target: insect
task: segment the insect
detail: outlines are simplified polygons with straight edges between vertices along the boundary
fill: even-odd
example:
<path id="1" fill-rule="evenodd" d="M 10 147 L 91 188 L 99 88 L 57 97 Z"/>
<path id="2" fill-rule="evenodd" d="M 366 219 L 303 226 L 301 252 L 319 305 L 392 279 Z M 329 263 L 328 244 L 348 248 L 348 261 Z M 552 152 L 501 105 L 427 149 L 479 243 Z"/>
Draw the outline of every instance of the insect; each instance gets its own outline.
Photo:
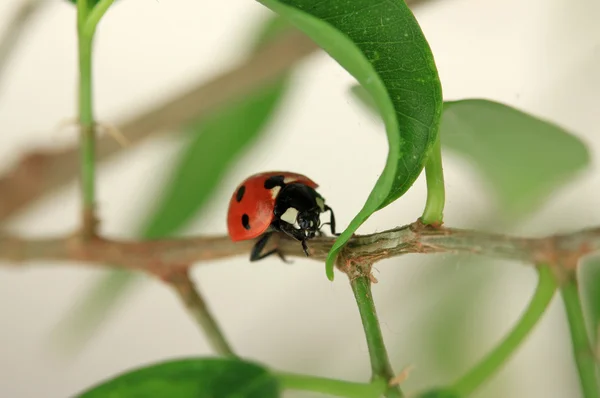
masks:
<path id="1" fill-rule="evenodd" d="M 250 176 L 237 187 L 230 200 L 227 223 L 230 238 L 234 241 L 250 240 L 261 236 L 251 251 L 250 261 L 257 261 L 273 254 L 277 254 L 285 261 L 278 249 L 274 249 L 266 253 L 261 254 L 273 232 L 281 232 L 301 242 L 305 255 L 309 255 L 306 241 L 321 233 L 320 229 L 325 225 L 329 224 L 333 235 L 340 235 L 335 233 L 335 217 L 332 209 L 325 204 L 325 199 L 314 189 L 319 186 L 306 176 L 300 174 L 288 172 L 265 172 Z M 325 212 L 330 212 L 330 223 L 321 224 L 320 215 Z"/>

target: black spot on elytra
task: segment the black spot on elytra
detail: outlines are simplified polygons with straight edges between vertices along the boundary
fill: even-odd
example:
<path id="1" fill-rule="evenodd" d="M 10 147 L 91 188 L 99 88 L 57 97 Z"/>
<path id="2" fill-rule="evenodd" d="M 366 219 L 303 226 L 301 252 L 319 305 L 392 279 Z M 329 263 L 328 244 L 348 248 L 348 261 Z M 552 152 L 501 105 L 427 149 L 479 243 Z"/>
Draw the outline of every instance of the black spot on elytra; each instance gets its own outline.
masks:
<path id="1" fill-rule="evenodd" d="M 249 216 L 247 214 L 243 214 L 242 219 L 242 224 L 245 229 L 248 230 L 251 228 L 249 222 Z"/>
<path id="2" fill-rule="evenodd" d="M 284 180 L 285 177 L 282 175 L 276 175 L 278 176 L 273 176 L 268 178 L 264 183 L 264 188 L 269 190 L 277 186 L 283 186 L 285 185 Z"/>
<path id="3" fill-rule="evenodd" d="M 244 185 L 242 185 L 238 190 L 236 194 L 236 200 L 237 202 L 241 202 L 241 200 L 242 200 L 246 189 Z"/>

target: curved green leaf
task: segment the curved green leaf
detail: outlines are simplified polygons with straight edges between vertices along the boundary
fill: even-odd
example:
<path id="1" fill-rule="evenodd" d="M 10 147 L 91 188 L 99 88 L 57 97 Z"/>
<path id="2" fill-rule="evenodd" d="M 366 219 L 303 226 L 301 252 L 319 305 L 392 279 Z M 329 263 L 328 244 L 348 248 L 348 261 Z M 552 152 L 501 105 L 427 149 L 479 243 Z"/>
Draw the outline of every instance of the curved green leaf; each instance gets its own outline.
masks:
<path id="1" fill-rule="evenodd" d="M 110 397 L 115 398 L 169 397 L 186 398 L 279 398 L 279 387 L 277 379 L 265 369 L 255 364 L 232 359 L 210 359 L 188 359 L 172 361 L 152 365 L 129 372 L 105 382 L 82 393 L 77 397 L 82 398 Z"/>
<path id="2" fill-rule="evenodd" d="M 354 77 L 371 94 L 384 120 L 388 137 L 389 151 L 385 167 L 363 207 L 336 241 L 329 254 L 326 267 L 328 279 L 333 280 L 333 267 L 336 256 L 347 241 L 372 213 L 383 208 L 404 194 L 412 185 L 423 169 L 428 154 L 436 139 L 442 107 L 442 91 L 435 64 L 430 48 L 413 14 L 403 0 L 357 0 L 350 2 L 343 0 L 327 0 L 315 2 L 308 0 L 258 0 L 263 4 L 289 20 L 308 35 Z"/>

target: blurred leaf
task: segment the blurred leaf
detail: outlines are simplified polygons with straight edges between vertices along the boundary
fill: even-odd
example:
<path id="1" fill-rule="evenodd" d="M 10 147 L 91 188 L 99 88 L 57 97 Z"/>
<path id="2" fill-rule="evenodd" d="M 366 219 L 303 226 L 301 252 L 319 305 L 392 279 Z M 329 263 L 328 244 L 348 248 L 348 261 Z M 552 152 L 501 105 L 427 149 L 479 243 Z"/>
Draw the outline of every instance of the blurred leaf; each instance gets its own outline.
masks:
<path id="1" fill-rule="evenodd" d="M 193 218 L 213 193 L 226 172 L 233 166 L 243 151 L 256 141 L 275 112 L 287 88 L 289 76 L 284 77 L 221 109 L 187 128 L 192 140 L 182 154 L 179 163 L 166 186 L 163 195 L 154 213 L 150 218 L 144 230 L 144 238 L 158 238 L 171 234 Z M 289 27 L 281 18 L 270 19 L 259 35 L 253 50 L 257 50 L 263 45 Z"/>
<path id="2" fill-rule="evenodd" d="M 588 326 L 588 332 L 592 339 L 594 346 L 600 348 L 599 333 L 600 335 L 600 253 L 586 258 L 584 258 L 579 266 L 579 272 L 578 279 L 581 290 L 582 301 L 586 322 Z M 600 351 L 597 353 L 600 355 Z"/>
<path id="3" fill-rule="evenodd" d="M 399 0 L 375 3 L 370 0 L 327 0 L 316 2 L 308 0 L 258 0 L 263 4 L 288 19 L 309 36 L 347 70 L 371 95 L 378 107 L 385 123 L 389 146 L 388 158 L 384 169 L 362 209 L 355 217 L 334 244 L 327 258 L 327 277 L 333 279 L 333 265 L 338 252 L 352 235 L 372 213 L 386 206 L 404 194 L 412 185 L 423 169 L 427 156 L 437 137 L 440 116 L 442 109 L 442 91 L 434 60 L 427 42 L 413 14 L 403 1 Z"/>
<path id="4" fill-rule="evenodd" d="M 192 127 L 194 138 L 186 150 L 171 180 L 165 189 L 165 193 L 154 215 L 146 228 L 145 237 L 150 238 L 161 237 L 174 231 L 193 218 L 210 197 L 226 173 L 243 150 L 253 143 L 261 133 L 280 100 L 284 89 L 285 81 L 280 81 L 275 84 L 267 87 L 205 120 L 200 124 Z"/>
<path id="5" fill-rule="evenodd" d="M 433 390 L 421 394 L 417 397 L 420 398 L 461 398 L 461 396 L 454 392 L 445 390 Z"/>
<path id="6" fill-rule="evenodd" d="M 571 180 L 589 164 L 590 156 L 585 144 L 576 136 L 557 126 L 506 105 L 491 101 L 476 99 L 446 102 L 440 132 L 443 145 L 468 159 L 482 175 L 486 183 L 495 192 L 502 210 L 516 217 L 539 206 L 554 191 Z"/>
<path id="7" fill-rule="evenodd" d="M 99 3 L 100 0 L 88 0 L 89 4 L 90 4 L 90 8 L 96 7 L 94 6 L 98 3 Z M 74 3 L 72 4 L 77 4 L 77 0 L 66 0 L 69 2 Z"/>
<path id="8" fill-rule="evenodd" d="M 501 211 L 512 217 L 517 217 L 531 211 L 538 206 L 554 191 L 567 183 L 590 164 L 590 155 L 584 143 L 576 136 L 558 126 L 501 103 L 480 99 L 465 99 L 467 100 L 445 102 L 440 125 L 440 131 L 443 148 L 449 149 L 466 158 L 481 175 L 486 185 L 495 193 Z M 352 86 L 351 93 L 357 98 L 372 112 L 377 113 L 372 97 L 360 86 Z"/>
<path id="9" fill-rule="evenodd" d="M 269 373 L 266 369 L 254 364 L 233 359 L 214 359 L 191 359 L 179 360 L 156 364 L 126 373 L 91 389 L 77 396 L 81 398 L 109 397 L 116 398 L 168 397 L 179 398 L 279 398 L 279 386 L 276 378 Z"/>
<path id="10" fill-rule="evenodd" d="M 181 153 L 180 159 L 164 189 L 164 193 L 140 234 L 145 238 L 158 238 L 173 234 L 198 214 L 211 196 L 224 176 L 235 164 L 243 152 L 252 146 L 265 130 L 266 125 L 277 110 L 278 105 L 287 91 L 289 76 L 285 76 L 229 105 L 185 128 L 190 142 Z M 100 324 L 124 297 L 124 292 L 132 287 L 132 282 L 137 275 L 129 272 L 113 271 L 104 276 L 60 325 L 58 335 L 64 334 L 72 339 L 71 344 L 87 341 L 95 326 Z M 270 18 L 262 28 L 252 44 L 255 50 L 290 27 L 282 18 Z"/>

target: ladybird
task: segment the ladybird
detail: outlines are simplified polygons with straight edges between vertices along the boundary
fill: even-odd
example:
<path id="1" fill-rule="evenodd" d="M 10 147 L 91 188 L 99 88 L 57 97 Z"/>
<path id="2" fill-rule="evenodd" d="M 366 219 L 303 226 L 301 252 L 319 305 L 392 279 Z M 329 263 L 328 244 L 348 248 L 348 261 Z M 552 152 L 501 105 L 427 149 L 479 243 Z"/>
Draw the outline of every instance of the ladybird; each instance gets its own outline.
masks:
<path id="1" fill-rule="evenodd" d="M 232 241 L 239 241 L 252 239 L 260 237 L 253 248 L 250 257 L 250 261 L 257 261 L 273 254 L 277 254 L 285 261 L 278 248 L 263 254 L 261 253 L 273 232 L 282 232 L 296 240 L 300 241 L 305 254 L 309 255 L 306 241 L 315 237 L 323 226 L 329 224 L 333 235 L 340 235 L 335 233 L 335 217 L 332 209 L 326 205 L 323 197 L 315 190 L 318 186 L 315 182 L 303 175 L 289 172 L 276 172 L 258 173 L 249 177 L 238 185 L 230 200 L 227 221 L 229 235 Z M 330 223 L 321 224 L 320 215 L 326 212 L 330 212 Z"/>

